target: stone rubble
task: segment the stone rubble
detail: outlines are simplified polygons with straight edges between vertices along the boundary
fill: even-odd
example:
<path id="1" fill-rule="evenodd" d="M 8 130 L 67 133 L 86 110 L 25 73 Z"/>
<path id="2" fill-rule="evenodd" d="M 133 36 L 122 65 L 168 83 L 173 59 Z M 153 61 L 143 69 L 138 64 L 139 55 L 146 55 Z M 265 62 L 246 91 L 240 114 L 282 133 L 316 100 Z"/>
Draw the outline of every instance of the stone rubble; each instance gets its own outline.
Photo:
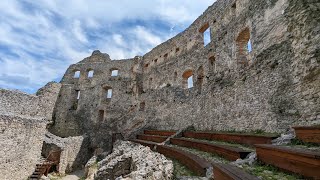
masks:
<path id="1" fill-rule="evenodd" d="M 143 179 L 150 180 L 166 180 L 172 179 L 173 175 L 173 163 L 164 156 L 156 152 L 153 152 L 149 147 L 145 147 L 128 141 L 117 141 L 114 148 L 112 153 L 105 158 L 99 162 L 96 162 L 97 158 L 95 156 L 89 160 L 86 166 L 86 170 L 87 180 L 101 180 L 106 179 L 129 180 Z M 95 174 L 92 171 L 95 166 L 97 166 Z"/>

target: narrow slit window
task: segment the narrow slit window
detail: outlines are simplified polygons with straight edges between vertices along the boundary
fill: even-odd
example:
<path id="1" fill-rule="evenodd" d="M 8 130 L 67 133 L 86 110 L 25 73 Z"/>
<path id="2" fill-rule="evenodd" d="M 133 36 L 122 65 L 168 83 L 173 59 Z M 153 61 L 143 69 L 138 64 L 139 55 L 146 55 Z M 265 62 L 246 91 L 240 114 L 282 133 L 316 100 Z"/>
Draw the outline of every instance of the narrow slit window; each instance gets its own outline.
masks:
<path id="1" fill-rule="evenodd" d="M 111 99 L 112 97 L 112 89 L 108 89 L 107 92 L 106 97 L 108 98 L 106 99 Z"/>
<path id="2" fill-rule="evenodd" d="M 193 87 L 193 76 L 190 76 L 188 79 L 188 87 L 189 89 Z"/>
<path id="3" fill-rule="evenodd" d="M 75 71 L 74 76 L 74 78 L 80 78 L 80 71 Z"/>
<path id="4" fill-rule="evenodd" d="M 210 32 L 210 28 L 209 28 L 203 33 L 204 39 L 204 46 L 208 45 L 211 41 Z"/>
<path id="5" fill-rule="evenodd" d="M 77 100 L 81 99 L 80 98 L 80 90 L 78 90 L 76 91 L 77 95 Z"/>
<path id="6" fill-rule="evenodd" d="M 247 50 L 249 53 L 252 52 L 252 47 L 251 40 L 250 38 L 247 44 Z"/>

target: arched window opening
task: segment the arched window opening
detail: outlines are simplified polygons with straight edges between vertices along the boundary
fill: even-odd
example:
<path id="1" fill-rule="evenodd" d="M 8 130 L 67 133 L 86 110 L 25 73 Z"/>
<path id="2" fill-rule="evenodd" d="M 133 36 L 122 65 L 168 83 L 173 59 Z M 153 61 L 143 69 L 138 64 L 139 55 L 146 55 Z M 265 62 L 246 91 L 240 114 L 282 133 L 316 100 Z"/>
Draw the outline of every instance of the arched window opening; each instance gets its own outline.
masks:
<path id="1" fill-rule="evenodd" d="M 188 88 L 188 89 L 193 87 L 193 72 L 192 70 L 188 70 L 184 72 L 182 76 L 183 78 L 183 84 L 184 88 Z"/>
<path id="2" fill-rule="evenodd" d="M 103 122 L 104 120 L 104 115 L 105 111 L 103 110 L 99 110 L 99 112 L 98 116 L 99 122 Z"/>
<path id="3" fill-rule="evenodd" d="M 174 72 L 174 82 L 176 82 L 177 78 L 177 72 Z"/>
<path id="4" fill-rule="evenodd" d="M 164 56 L 164 60 L 167 60 L 168 58 L 168 54 L 167 52 Z"/>
<path id="5" fill-rule="evenodd" d="M 93 70 L 89 70 L 88 73 L 88 78 L 92 78 L 94 74 L 94 71 Z"/>
<path id="6" fill-rule="evenodd" d="M 201 92 L 203 83 L 204 75 L 204 70 L 203 66 L 200 66 L 197 71 L 197 87 L 200 94 Z"/>
<path id="7" fill-rule="evenodd" d="M 140 108 L 139 111 L 144 111 L 145 109 L 145 102 L 141 102 L 140 104 Z"/>
<path id="8" fill-rule="evenodd" d="M 209 63 L 212 68 L 215 64 L 215 60 L 216 62 L 215 56 L 211 56 L 210 58 L 209 56 Z"/>
<path id="9" fill-rule="evenodd" d="M 119 70 L 117 69 L 112 69 L 111 72 L 111 76 L 113 77 L 117 77 L 119 74 Z"/>
<path id="10" fill-rule="evenodd" d="M 199 30 L 200 33 L 202 34 L 204 46 L 208 45 L 211 41 L 210 28 L 209 23 L 207 23 L 203 25 Z"/>
<path id="11" fill-rule="evenodd" d="M 148 85 L 151 90 L 153 78 L 149 78 L 149 85 Z"/>
<path id="12" fill-rule="evenodd" d="M 74 76 L 74 78 L 80 78 L 80 71 L 75 71 Z"/>
<path id="13" fill-rule="evenodd" d="M 247 65 L 249 61 L 250 60 L 248 55 L 252 50 L 252 48 L 250 38 L 250 32 L 249 28 L 245 28 L 242 32 L 240 32 L 236 40 L 236 47 L 237 45 L 236 51 L 237 61 L 241 64 Z"/>

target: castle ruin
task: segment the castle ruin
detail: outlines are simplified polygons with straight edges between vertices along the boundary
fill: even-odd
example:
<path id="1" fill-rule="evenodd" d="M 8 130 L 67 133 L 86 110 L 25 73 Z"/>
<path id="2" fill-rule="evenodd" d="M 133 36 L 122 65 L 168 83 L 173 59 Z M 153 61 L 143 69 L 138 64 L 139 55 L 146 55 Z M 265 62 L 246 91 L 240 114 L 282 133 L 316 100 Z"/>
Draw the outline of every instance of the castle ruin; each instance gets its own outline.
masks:
<path id="1" fill-rule="evenodd" d="M 119 139 L 131 139 L 146 129 L 169 130 L 179 130 L 192 126 L 197 131 L 260 131 L 272 133 L 282 133 L 294 126 L 308 126 L 320 124 L 320 1 L 288 0 L 218 0 L 200 16 L 183 32 L 156 47 L 144 55 L 130 59 L 112 60 L 109 55 L 96 50 L 88 57 L 68 68 L 61 81 L 61 87 L 52 112 L 52 119 L 48 127 L 49 132 L 61 138 L 82 137 L 77 148 L 75 160 L 71 161 L 74 168 L 84 165 L 98 151 L 111 151 L 115 141 Z M 204 37 L 209 33 L 210 42 Z"/>

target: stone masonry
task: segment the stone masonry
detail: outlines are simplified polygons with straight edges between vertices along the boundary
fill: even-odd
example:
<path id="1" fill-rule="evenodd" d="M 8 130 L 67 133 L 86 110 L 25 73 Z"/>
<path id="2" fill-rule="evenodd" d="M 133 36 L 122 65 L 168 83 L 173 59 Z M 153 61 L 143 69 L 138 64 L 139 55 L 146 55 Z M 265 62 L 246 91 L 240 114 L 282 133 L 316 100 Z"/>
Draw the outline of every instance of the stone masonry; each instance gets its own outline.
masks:
<path id="1" fill-rule="evenodd" d="M 316 0 L 219 0 L 211 6 L 184 31 L 171 39 L 159 45 L 143 56 L 122 60 L 111 60 L 110 56 L 99 51 L 94 51 L 91 56 L 69 67 L 61 81 L 62 87 L 55 108 L 53 116 L 53 123 L 49 130 L 60 137 L 76 136 L 87 134 L 90 142 L 87 148 L 92 153 L 97 149 L 111 150 L 113 141 L 117 135 L 127 138 L 136 132 L 144 128 L 175 130 L 190 126 L 194 126 L 196 130 L 228 130 L 245 131 L 262 130 L 268 132 L 281 132 L 295 125 L 311 125 L 320 123 L 320 22 L 320 3 Z M 210 43 L 204 46 L 204 34 L 206 30 L 210 30 Z M 188 81 L 192 76 L 193 82 L 193 87 L 188 89 Z M 246 44 L 252 44 L 250 49 Z"/>
<path id="2" fill-rule="evenodd" d="M 0 179 L 6 180 L 11 179 L 26 179 L 34 170 L 36 164 L 40 158 L 41 154 L 41 148 L 43 143 L 44 135 L 46 131 L 46 126 L 51 119 L 51 115 L 53 111 L 54 105 L 60 90 L 60 84 L 56 83 L 49 83 L 37 92 L 37 95 L 31 95 L 16 91 L 11 91 L 0 89 L 0 166 Z"/>

